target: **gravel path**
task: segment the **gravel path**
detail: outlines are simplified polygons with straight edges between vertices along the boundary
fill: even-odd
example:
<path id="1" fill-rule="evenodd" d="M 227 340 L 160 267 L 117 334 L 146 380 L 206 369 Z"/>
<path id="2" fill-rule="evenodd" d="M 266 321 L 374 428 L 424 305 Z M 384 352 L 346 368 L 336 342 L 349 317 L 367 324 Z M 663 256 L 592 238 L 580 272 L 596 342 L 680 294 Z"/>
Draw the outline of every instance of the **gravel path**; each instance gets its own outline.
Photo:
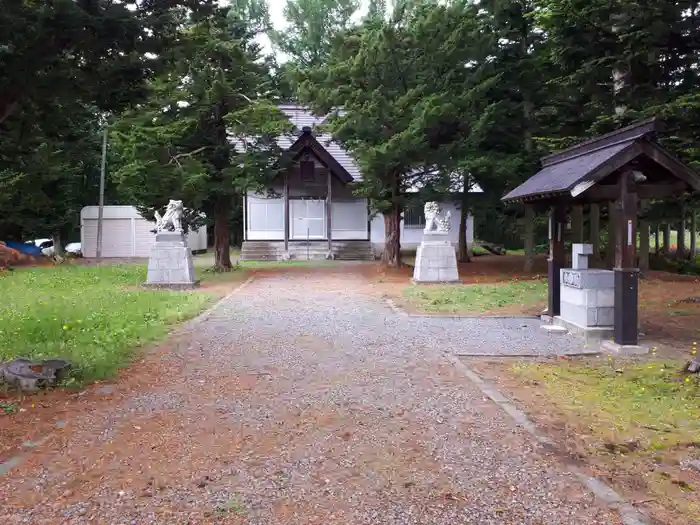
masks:
<path id="1" fill-rule="evenodd" d="M 9 475 L 0 479 L 0 506 L 7 515 L 3 523 L 57 524 L 61 523 L 140 524 L 228 523 L 281 525 L 294 524 L 480 524 L 617 524 L 617 516 L 595 505 L 592 497 L 552 458 L 535 449 L 526 436 L 449 363 L 441 351 L 464 347 L 493 349 L 502 344 L 541 346 L 516 320 L 448 320 L 414 318 L 398 315 L 378 299 L 363 295 L 360 278 L 298 275 L 259 279 L 219 306 L 206 321 L 191 325 L 191 333 L 162 358 L 172 378 L 145 391 L 133 392 L 110 409 L 77 416 L 63 435 L 51 440 Z"/>

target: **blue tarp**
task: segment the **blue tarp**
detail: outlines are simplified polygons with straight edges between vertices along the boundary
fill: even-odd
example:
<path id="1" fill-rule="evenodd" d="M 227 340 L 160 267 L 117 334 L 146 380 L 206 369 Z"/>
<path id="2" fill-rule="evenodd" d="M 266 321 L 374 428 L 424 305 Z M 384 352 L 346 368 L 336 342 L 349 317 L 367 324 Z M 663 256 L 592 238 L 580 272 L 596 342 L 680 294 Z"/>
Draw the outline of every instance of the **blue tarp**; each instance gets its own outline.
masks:
<path id="1" fill-rule="evenodd" d="M 4 244 L 9 248 L 11 248 L 28 255 L 39 257 L 43 255 L 41 249 L 33 244 L 16 242 L 12 241 L 8 241 Z"/>

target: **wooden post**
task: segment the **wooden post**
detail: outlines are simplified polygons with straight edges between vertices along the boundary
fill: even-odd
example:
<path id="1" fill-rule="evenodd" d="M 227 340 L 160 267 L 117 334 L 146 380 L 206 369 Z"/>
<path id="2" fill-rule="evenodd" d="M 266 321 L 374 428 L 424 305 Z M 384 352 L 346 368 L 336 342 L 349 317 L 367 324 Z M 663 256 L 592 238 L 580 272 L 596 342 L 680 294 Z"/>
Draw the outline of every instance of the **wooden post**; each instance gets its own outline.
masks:
<path id="1" fill-rule="evenodd" d="M 692 261 L 695 261 L 696 253 L 697 249 L 696 234 L 697 236 L 696 227 L 696 212 L 692 208 L 690 216 L 690 257 Z"/>
<path id="2" fill-rule="evenodd" d="M 595 203 L 590 204 L 589 219 L 589 241 L 592 245 L 592 249 L 593 251 L 592 256 L 595 261 L 600 261 L 600 209 L 599 204 Z"/>
<path id="3" fill-rule="evenodd" d="M 663 251 L 667 256 L 670 255 L 670 235 L 671 227 L 669 223 L 665 223 L 663 230 Z"/>
<path id="4" fill-rule="evenodd" d="M 615 264 L 615 248 L 617 244 L 616 240 L 617 234 L 616 228 L 618 211 L 614 202 L 612 202 L 607 205 L 608 211 L 608 224 L 607 226 L 608 240 L 606 248 L 606 268 L 613 268 Z"/>
<path id="5" fill-rule="evenodd" d="M 650 233 L 649 221 L 645 220 L 641 220 L 639 226 L 640 247 L 639 250 L 639 267 L 640 271 L 645 272 L 649 270 Z"/>
<path id="6" fill-rule="evenodd" d="M 583 222 L 583 204 L 573 204 L 571 212 L 572 238 L 572 243 L 584 243 Z"/>
<path id="7" fill-rule="evenodd" d="M 526 203 L 525 207 L 524 244 L 525 253 L 524 272 L 528 273 L 532 272 L 534 267 L 535 253 L 534 216 L 534 210 L 532 205 Z"/>
<path id="8" fill-rule="evenodd" d="M 677 233 L 677 242 L 676 259 L 683 259 L 686 257 L 685 250 L 686 245 L 685 240 L 686 229 L 685 216 L 685 211 L 684 207 L 681 207 L 681 216 Z"/>
<path id="9" fill-rule="evenodd" d="M 616 240 L 614 278 L 615 287 L 614 292 L 614 342 L 619 345 L 638 345 L 638 284 L 639 270 L 636 265 L 637 199 L 632 172 L 626 171 L 621 174 L 620 181 L 620 195 L 617 205 L 619 209 L 616 219 L 617 231 Z"/>
<path id="10" fill-rule="evenodd" d="M 331 215 L 332 193 L 332 177 L 330 169 L 327 169 L 327 185 L 326 208 L 326 225 L 327 233 L 328 251 L 328 255 L 331 259 L 333 255 L 332 244 L 332 228 Z"/>
<path id="11" fill-rule="evenodd" d="M 560 271 L 565 263 L 564 240 L 565 211 L 562 205 L 558 204 L 551 207 L 549 219 L 549 248 L 548 271 L 548 315 L 552 317 L 556 316 L 560 314 L 560 298 L 561 294 Z"/>
<path id="12" fill-rule="evenodd" d="M 284 174 L 284 191 L 283 189 L 284 197 L 284 251 L 286 255 L 289 250 L 290 222 L 289 188 L 289 174 L 287 170 Z"/>

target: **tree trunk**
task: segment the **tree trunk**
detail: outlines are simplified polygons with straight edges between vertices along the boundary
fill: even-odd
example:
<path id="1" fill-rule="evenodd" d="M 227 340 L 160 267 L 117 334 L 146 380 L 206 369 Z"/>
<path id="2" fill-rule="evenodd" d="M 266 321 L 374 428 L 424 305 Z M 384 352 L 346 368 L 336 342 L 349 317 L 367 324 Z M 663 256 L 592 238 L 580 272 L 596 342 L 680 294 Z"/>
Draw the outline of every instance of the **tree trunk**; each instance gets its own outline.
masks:
<path id="1" fill-rule="evenodd" d="M 641 271 L 645 272 L 649 270 L 650 233 L 649 224 L 647 220 L 640 220 L 639 226 L 640 246 L 639 244 L 638 266 Z"/>
<path id="2" fill-rule="evenodd" d="M 59 257 L 64 257 L 64 249 L 62 241 L 60 231 L 52 235 L 53 246 L 54 250 L 54 257 L 58 256 Z"/>
<path id="3" fill-rule="evenodd" d="M 395 267 L 401 267 L 400 238 L 401 206 L 397 204 L 392 204 L 390 210 L 384 214 L 385 234 L 385 246 L 382 254 L 381 261 L 388 266 Z"/>
<path id="4" fill-rule="evenodd" d="M 686 259 L 685 240 L 686 229 L 685 224 L 685 209 L 681 208 L 681 217 L 677 233 L 677 240 L 676 259 Z"/>
<path id="5" fill-rule="evenodd" d="M 457 257 L 459 262 L 470 262 L 470 256 L 468 248 L 466 236 L 467 232 L 467 222 L 469 214 L 469 190 L 471 186 L 469 175 L 465 173 L 463 177 L 463 189 L 461 203 L 458 245 L 458 250 Z"/>
<path id="6" fill-rule="evenodd" d="M 230 255 L 230 242 L 228 222 L 231 208 L 231 196 L 219 196 L 216 201 L 215 205 L 214 220 L 214 252 L 215 258 L 214 267 L 216 271 L 226 272 L 232 270 L 232 265 Z"/>
<path id="7" fill-rule="evenodd" d="M 663 253 L 668 256 L 671 252 L 670 243 L 670 229 L 671 227 L 669 223 L 665 223 L 663 230 Z"/>
<path id="8" fill-rule="evenodd" d="M 533 129 L 533 122 L 534 104 L 531 97 L 530 87 L 530 83 L 526 82 L 521 87 L 520 91 L 523 99 L 522 107 L 524 120 L 524 140 L 523 145 L 525 150 L 529 155 L 534 151 Z M 532 31 L 527 18 L 523 17 L 522 19 L 520 48 L 521 54 L 520 60 L 526 59 L 530 54 L 529 45 L 530 47 L 529 37 Z"/>
<path id="9" fill-rule="evenodd" d="M 655 254 L 658 255 L 660 250 L 660 244 L 659 233 L 660 225 L 656 222 L 654 234 L 655 246 Z"/>
<path id="10" fill-rule="evenodd" d="M 696 226 L 696 213 L 694 209 L 692 209 L 690 217 L 690 260 L 695 261 L 696 254 L 697 250 L 697 246 L 696 233 L 697 235 Z"/>

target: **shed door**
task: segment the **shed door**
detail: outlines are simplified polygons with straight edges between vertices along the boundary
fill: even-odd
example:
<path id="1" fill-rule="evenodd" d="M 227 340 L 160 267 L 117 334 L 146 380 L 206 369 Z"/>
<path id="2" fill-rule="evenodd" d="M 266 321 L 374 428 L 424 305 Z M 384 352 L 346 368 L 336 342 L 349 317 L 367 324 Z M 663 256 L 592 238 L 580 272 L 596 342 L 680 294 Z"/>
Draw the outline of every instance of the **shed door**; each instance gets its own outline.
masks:
<path id="1" fill-rule="evenodd" d="M 318 199 L 295 199 L 290 201 L 291 235 L 292 239 L 324 239 L 326 236 L 325 213 L 325 201 Z"/>

